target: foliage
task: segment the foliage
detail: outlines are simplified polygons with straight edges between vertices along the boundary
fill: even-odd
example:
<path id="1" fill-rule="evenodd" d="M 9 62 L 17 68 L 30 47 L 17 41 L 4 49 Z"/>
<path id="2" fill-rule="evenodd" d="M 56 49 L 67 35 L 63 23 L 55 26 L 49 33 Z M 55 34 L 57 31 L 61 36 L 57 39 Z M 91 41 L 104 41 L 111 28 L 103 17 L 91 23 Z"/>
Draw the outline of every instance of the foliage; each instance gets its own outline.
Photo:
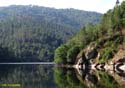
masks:
<path id="1" fill-rule="evenodd" d="M 106 62 L 110 59 L 113 58 L 114 55 L 117 49 L 116 43 L 115 43 L 112 41 L 108 42 L 106 42 L 105 47 L 106 48 L 103 48 L 102 52 L 101 50 L 101 54 L 100 61 L 101 63 Z"/>
<path id="2" fill-rule="evenodd" d="M 119 85 L 115 79 L 110 75 L 106 72 L 99 71 L 95 72 L 91 73 L 93 74 L 87 73 L 85 77 L 85 79 L 81 74 L 81 76 L 72 69 L 71 70 L 61 69 L 55 68 L 54 71 L 54 78 L 56 83 L 58 84 L 59 88 L 89 88 L 87 87 L 94 88 L 101 88 L 99 87 L 104 88 L 118 88 L 119 86 Z M 93 81 L 97 80 L 96 83 L 92 83 L 92 80 L 95 80 Z M 88 75 L 90 78 L 87 78 Z M 87 86 L 90 85 L 92 86 Z"/>
<path id="3" fill-rule="evenodd" d="M 55 56 L 56 60 L 55 58 L 55 63 L 66 63 L 67 61 L 67 57 L 66 59 L 68 47 L 65 45 L 63 45 L 61 46 L 55 50 Z"/>
<path id="4" fill-rule="evenodd" d="M 54 54 L 54 50 L 59 46 L 64 43 L 77 32 L 80 28 L 88 23 L 92 23 L 94 24 L 98 23 L 100 18 L 101 14 L 94 12 L 83 11 L 79 10 L 71 9 L 57 9 L 44 7 L 34 6 L 28 5 L 30 6 L 13 5 L 12 6 L 6 7 L 0 7 L 0 46 L 2 47 L 6 47 L 11 51 L 13 52 L 15 57 L 17 58 L 21 58 L 22 60 L 29 61 L 37 61 L 37 59 L 41 60 L 42 61 L 53 61 Z"/>
<path id="5" fill-rule="evenodd" d="M 71 48 L 67 51 L 67 62 L 71 63 L 74 62 L 75 62 L 77 56 L 80 51 L 80 50 L 78 46 L 75 46 Z"/>
<path id="6" fill-rule="evenodd" d="M 100 23 L 95 25 L 91 24 L 89 24 L 81 29 L 80 32 L 79 32 L 70 40 L 66 43 L 69 48 L 69 51 L 67 51 L 68 54 L 67 59 L 68 61 L 72 61 L 73 64 L 75 62 L 74 58 L 76 59 L 77 54 L 73 54 L 73 52 L 77 51 L 74 49 L 75 50 L 71 49 L 75 46 L 78 46 L 80 50 L 81 50 L 85 48 L 90 44 L 92 43 L 90 42 L 95 42 L 97 46 L 97 48 L 100 48 L 101 55 L 100 60 L 102 62 L 104 62 L 108 60 L 113 57 L 114 53 L 117 51 L 117 47 L 121 44 L 123 43 L 123 35 L 125 35 L 125 34 L 122 33 L 123 29 L 124 30 L 125 25 L 124 22 L 125 24 L 124 18 L 125 20 L 125 1 L 123 1 L 121 5 L 117 6 L 115 6 L 113 10 L 109 10 L 108 12 L 104 14 L 102 18 Z M 74 60 L 72 60 L 68 58 L 72 58 Z"/>
<path id="7" fill-rule="evenodd" d="M 75 71 L 74 73 L 73 70 L 59 69 L 55 68 L 54 71 L 54 78 L 56 83 L 58 84 L 59 88 L 82 88 L 86 86 L 81 83 L 80 82 L 77 78 L 75 73 L 74 75 Z"/>
<path id="8" fill-rule="evenodd" d="M 97 71 L 96 74 L 96 76 L 99 76 L 101 80 L 98 82 L 98 86 L 100 87 L 107 88 L 118 88 L 119 86 L 116 80 L 110 75 L 106 72 Z"/>

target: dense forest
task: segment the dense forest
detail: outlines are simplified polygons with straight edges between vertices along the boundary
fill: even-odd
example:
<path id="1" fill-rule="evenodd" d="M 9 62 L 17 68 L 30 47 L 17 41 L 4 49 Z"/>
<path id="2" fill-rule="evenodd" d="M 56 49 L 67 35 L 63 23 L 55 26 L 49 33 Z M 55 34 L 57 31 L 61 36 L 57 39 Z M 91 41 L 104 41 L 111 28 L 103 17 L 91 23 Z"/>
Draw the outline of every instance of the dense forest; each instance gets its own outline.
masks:
<path id="1" fill-rule="evenodd" d="M 125 48 L 125 1 L 124 1 L 120 4 L 122 5 L 117 5 L 112 9 L 110 10 L 106 13 L 103 16 L 100 23 L 95 25 L 91 24 L 88 25 L 82 28 L 79 33 L 78 33 L 70 40 L 66 43 L 67 44 L 62 45 L 56 49 L 55 54 L 55 63 L 59 63 L 68 64 L 66 63 L 74 64 L 77 58 L 80 56 L 78 56 L 81 52 L 81 56 L 85 58 L 85 54 L 87 54 L 85 50 L 88 47 L 93 46 L 96 51 L 100 54 L 98 59 L 97 57 L 97 60 L 94 56 L 95 60 L 95 62 L 102 63 L 106 62 L 112 59 L 113 57 L 120 48 Z M 93 53 L 95 52 L 93 49 Z"/>
<path id="2" fill-rule="evenodd" d="M 12 6 L 6 7 L 0 7 L 0 54 L 0 61 L 11 61 L 15 60 L 22 61 L 53 61 L 54 54 L 54 50 L 60 45 L 64 43 L 70 38 L 81 28 L 87 24 L 91 23 L 94 24 L 98 23 L 100 19 L 101 15 L 100 13 L 86 11 L 71 9 L 58 9 L 43 7 L 28 5 L 30 6 L 25 6 L 17 5 L 19 6 L 13 5 Z"/>

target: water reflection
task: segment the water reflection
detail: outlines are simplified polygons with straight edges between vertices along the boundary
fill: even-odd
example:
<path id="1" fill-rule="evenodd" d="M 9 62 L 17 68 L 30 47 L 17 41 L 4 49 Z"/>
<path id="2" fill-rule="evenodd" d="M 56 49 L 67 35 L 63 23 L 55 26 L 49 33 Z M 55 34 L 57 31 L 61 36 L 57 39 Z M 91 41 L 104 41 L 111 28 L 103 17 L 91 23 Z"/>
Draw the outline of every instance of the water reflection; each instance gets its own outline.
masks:
<path id="1" fill-rule="evenodd" d="M 58 88 L 57 87 L 55 83 L 54 84 L 53 73 L 53 65 L 0 65 L 0 84 L 20 84 L 21 86 L 17 88 Z M 12 88 L 10 87 L 5 87 L 8 88 Z M 16 88 L 18 87 L 14 87 Z"/>
<path id="2" fill-rule="evenodd" d="M 104 70 L 94 69 L 95 70 L 87 69 L 83 69 L 65 68 L 61 68 L 55 67 L 52 65 L 0 65 L 0 84 L 11 84 L 17 83 L 15 84 L 20 84 L 21 86 L 17 88 L 125 88 L 125 72 L 123 71 Z M 8 88 L 12 88 L 10 87 L 5 87 Z M 54 74 L 53 72 L 54 70 Z"/>
<path id="3" fill-rule="evenodd" d="M 60 69 L 61 68 L 57 68 L 53 71 L 55 71 L 54 73 L 54 77 L 56 82 L 59 86 L 61 88 L 125 88 L 125 73 L 123 72 L 117 72 L 110 70 L 112 71 L 99 70 L 95 69 L 97 70 L 92 70 L 86 69 L 88 70 L 82 69 L 68 69 L 64 68 Z"/>

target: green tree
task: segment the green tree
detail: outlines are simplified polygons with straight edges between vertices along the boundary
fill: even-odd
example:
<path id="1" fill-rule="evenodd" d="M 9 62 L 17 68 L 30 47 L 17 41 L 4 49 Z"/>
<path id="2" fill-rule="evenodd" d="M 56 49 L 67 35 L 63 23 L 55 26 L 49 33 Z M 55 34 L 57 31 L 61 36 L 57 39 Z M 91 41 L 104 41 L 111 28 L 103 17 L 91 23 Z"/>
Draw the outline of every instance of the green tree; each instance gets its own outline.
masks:
<path id="1" fill-rule="evenodd" d="M 72 65 L 75 61 L 77 56 L 80 51 L 79 47 L 78 46 L 74 46 L 68 50 L 67 53 L 67 61 L 68 63 L 72 63 Z"/>
<path id="2" fill-rule="evenodd" d="M 54 59 L 55 57 L 54 62 L 57 63 L 64 63 L 64 65 L 67 61 L 67 57 L 66 59 L 68 49 L 70 49 L 66 46 L 68 45 L 63 45 L 61 46 L 55 50 L 55 55 Z"/>

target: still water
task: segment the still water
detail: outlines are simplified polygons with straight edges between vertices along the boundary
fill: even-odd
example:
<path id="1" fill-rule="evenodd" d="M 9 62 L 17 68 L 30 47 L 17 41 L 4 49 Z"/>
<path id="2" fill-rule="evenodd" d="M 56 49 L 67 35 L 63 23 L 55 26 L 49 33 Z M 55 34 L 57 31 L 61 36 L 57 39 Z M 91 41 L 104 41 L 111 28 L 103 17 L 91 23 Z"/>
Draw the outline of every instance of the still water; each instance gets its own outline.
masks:
<path id="1" fill-rule="evenodd" d="M 0 88 L 57 88 L 57 86 L 55 82 L 54 83 L 54 78 L 53 73 L 54 65 L 50 63 L 49 66 L 47 62 L 47 64 L 41 63 L 43 64 L 39 63 L 20 63 L 22 64 L 18 63 L 8 63 L 10 64 L 5 63 L 4 64 L 0 64 L 0 83 L 1 87 Z M 3 84 L 6 84 L 4 87 Z M 15 87 L 12 86 L 15 85 Z"/>
<path id="2" fill-rule="evenodd" d="M 125 88 L 125 73 L 123 72 L 106 71 L 92 70 L 88 70 L 72 69 L 73 68 L 68 69 L 64 68 L 60 68 L 56 66 L 52 63 L 41 64 L 39 63 L 24 63 L 20 64 L 20 63 L 15 64 L 11 63 L 12 64 L 3 63 L 5 64 L 0 64 L 0 88 Z"/>

